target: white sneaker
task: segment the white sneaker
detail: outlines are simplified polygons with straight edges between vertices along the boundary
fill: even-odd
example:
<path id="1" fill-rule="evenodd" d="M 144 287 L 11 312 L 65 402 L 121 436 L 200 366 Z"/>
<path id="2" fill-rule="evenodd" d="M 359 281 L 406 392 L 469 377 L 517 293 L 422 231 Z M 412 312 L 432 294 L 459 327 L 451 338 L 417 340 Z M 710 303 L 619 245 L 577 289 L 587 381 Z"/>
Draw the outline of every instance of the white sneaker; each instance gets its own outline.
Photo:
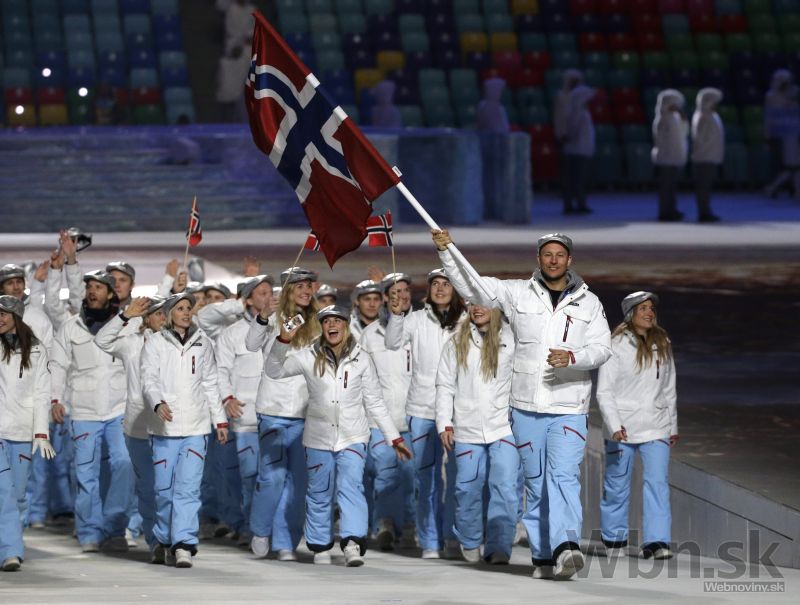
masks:
<path id="1" fill-rule="evenodd" d="M 104 541 L 103 547 L 108 549 L 114 552 L 127 552 L 129 548 L 125 535 L 119 536 L 113 536 Z"/>
<path id="2" fill-rule="evenodd" d="M 576 549 L 568 549 L 561 552 L 557 558 L 554 573 L 554 578 L 561 580 L 569 579 L 584 566 L 584 559 L 580 550 Z"/>
<path id="3" fill-rule="evenodd" d="M 394 549 L 395 532 L 394 531 L 394 524 L 392 520 L 387 518 L 381 518 L 378 523 L 378 528 L 376 540 L 381 551 L 390 551 Z"/>
<path id="4" fill-rule="evenodd" d="M 510 562 L 510 557 L 504 552 L 498 551 L 494 551 L 491 555 L 488 562 L 492 565 L 506 565 Z"/>
<path id="5" fill-rule="evenodd" d="M 81 544 L 81 548 L 82 552 L 87 553 L 92 553 L 99 552 L 100 548 L 98 542 L 86 542 L 88 543 Z"/>
<path id="6" fill-rule="evenodd" d="M 460 543 L 456 540 L 451 539 L 445 541 L 445 546 L 444 553 L 446 559 L 457 559 L 461 558 L 461 547 Z"/>
<path id="7" fill-rule="evenodd" d="M 34 529 L 45 529 L 45 523 L 42 521 L 34 521 L 29 524 L 29 528 Z"/>
<path id="8" fill-rule="evenodd" d="M 415 526 L 411 525 L 403 528 L 402 534 L 400 540 L 400 548 L 406 549 L 411 548 L 416 548 L 419 546 L 417 540 L 416 531 Z"/>
<path id="9" fill-rule="evenodd" d="M 190 551 L 185 549 L 178 548 L 175 552 L 175 564 L 176 568 L 192 568 L 192 556 Z"/>
<path id="10" fill-rule="evenodd" d="M 136 538 L 133 534 L 130 529 L 126 529 L 125 534 L 125 538 L 128 548 L 136 548 L 138 545 Z"/>
<path id="11" fill-rule="evenodd" d="M 423 549 L 421 559 L 441 559 L 440 551 L 437 549 Z"/>
<path id="12" fill-rule="evenodd" d="M 322 552 L 315 552 L 313 561 L 315 565 L 331 565 L 331 556 L 330 551 L 324 551 Z"/>
<path id="13" fill-rule="evenodd" d="M 19 570 L 21 566 L 21 562 L 18 557 L 12 556 L 3 561 L 2 565 L 0 569 L 5 572 L 10 572 Z"/>
<path id="14" fill-rule="evenodd" d="M 263 537 L 254 535 L 250 543 L 250 548 L 253 554 L 260 558 L 265 558 L 269 554 L 270 548 L 270 537 Z"/>
<path id="15" fill-rule="evenodd" d="M 293 561 L 297 561 L 297 557 L 294 551 L 290 549 L 282 549 L 278 551 L 278 558 L 277 556 L 278 561 L 289 562 Z"/>
<path id="16" fill-rule="evenodd" d="M 360 547 L 357 543 L 350 541 L 344 549 L 345 565 L 348 567 L 358 567 L 363 565 L 364 561 L 360 551 Z"/>
<path id="17" fill-rule="evenodd" d="M 173 553 L 171 548 L 167 547 L 165 550 L 165 565 L 170 566 L 176 566 L 176 557 L 175 553 Z"/>
<path id="18" fill-rule="evenodd" d="M 460 545 L 460 551 L 463 558 L 466 562 L 470 563 L 475 564 L 479 563 L 481 559 L 479 547 L 470 549 L 466 548 L 462 545 Z"/>
<path id="19" fill-rule="evenodd" d="M 524 524 L 519 520 L 516 525 L 515 534 L 512 545 L 519 545 L 523 540 L 527 542 L 527 531 Z"/>
<path id="20" fill-rule="evenodd" d="M 534 566 L 533 573 L 532 575 L 533 579 L 554 579 L 553 566 L 551 565 L 540 565 L 538 566 Z"/>
<path id="21" fill-rule="evenodd" d="M 157 543 L 153 549 L 151 553 L 151 564 L 164 564 L 166 557 L 166 551 L 165 547 L 161 543 Z"/>

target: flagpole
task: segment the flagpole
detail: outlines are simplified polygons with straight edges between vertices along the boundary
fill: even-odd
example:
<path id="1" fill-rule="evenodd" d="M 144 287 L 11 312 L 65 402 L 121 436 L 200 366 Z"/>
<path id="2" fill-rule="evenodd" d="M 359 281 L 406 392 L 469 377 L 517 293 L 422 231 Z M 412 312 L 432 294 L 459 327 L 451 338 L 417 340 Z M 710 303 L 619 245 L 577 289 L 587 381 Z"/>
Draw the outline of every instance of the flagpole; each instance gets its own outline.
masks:
<path id="1" fill-rule="evenodd" d="M 299 251 L 293 263 L 290 267 L 289 273 L 287 277 L 287 282 L 288 282 L 290 278 L 294 268 L 296 267 L 303 252 L 305 248 L 305 239 L 304 242 Z M 309 237 L 307 236 L 306 240 Z M 312 233 L 311 231 L 309 234 Z"/>
<path id="2" fill-rule="evenodd" d="M 397 282 L 396 267 L 395 252 L 394 245 L 391 246 L 392 264 L 392 271 L 394 279 L 394 283 L 396 284 Z"/>
<path id="3" fill-rule="evenodd" d="M 184 272 L 188 272 L 187 263 L 188 265 L 188 256 L 190 245 L 190 235 L 187 231 L 186 244 L 184 256 L 183 265 Z M 194 211 L 196 203 L 196 194 L 193 199 L 192 211 Z M 191 225 L 191 219 L 190 222 Z"/>
<path id="4" fill-rule="evenodd" d="M 446 247 L 453 255 L 476 285 L 483 293 L 487 300 L 496 300 L 495 296 L 487 290 L 481 278 L 477 272 L 452 242 Z M 432 230 L 442 230 L 439 226 L 421 205 L 415 197 L 401 181 L 396 186 L 406 199 L 418 213 Z M 395 172 L 399 174 L 399 169 L 395 168 Z"/>

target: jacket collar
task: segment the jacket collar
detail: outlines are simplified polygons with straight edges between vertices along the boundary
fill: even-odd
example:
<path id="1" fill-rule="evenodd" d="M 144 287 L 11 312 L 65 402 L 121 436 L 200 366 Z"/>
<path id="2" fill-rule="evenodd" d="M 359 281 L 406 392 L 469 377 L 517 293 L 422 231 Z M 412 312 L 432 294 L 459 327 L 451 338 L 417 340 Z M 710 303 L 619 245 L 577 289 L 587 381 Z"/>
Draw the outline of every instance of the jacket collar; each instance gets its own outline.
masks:
<path id="1" fill-rule="evenodd" d="M 176 333 L 170 329 L 165 327 L 161 329 L 161 333 L 167 341 L 182 350 L 190 346 L 200 338 L 201 332 L 193 322 L 188 329 L 187 336 L 184 342 L 181 342 Z"/>
<path id="2" fill-rule="evenodd" d="M 567 278 L 567 285 L 561 294 L 559 298 L 557 307 L 561 305 L 566 299 L 574 297 L 588 288 L 580 275 L 573 271 L 568 270 L 566 274 Z M 551 304 L 549 292 L 540 269 L 537 269 L 533 274 L 529 282 L 531 286 L 540 298 L 541 298 L 550 305 Z"/>
<path id="3" fill-rule="evenodd" d="M 355 339 L 351 334 L 348 340 L 343 347 L 340 357 L 337 359 L 334 354 L 332 349 L 324 342 L 321 335 L 311 346 L 315 356 L 321 351 L 325 354 L 326 360 L 335 371 L 341 365 L 350 361 L 354 361 L 360 352 L 361 348 Z"/>

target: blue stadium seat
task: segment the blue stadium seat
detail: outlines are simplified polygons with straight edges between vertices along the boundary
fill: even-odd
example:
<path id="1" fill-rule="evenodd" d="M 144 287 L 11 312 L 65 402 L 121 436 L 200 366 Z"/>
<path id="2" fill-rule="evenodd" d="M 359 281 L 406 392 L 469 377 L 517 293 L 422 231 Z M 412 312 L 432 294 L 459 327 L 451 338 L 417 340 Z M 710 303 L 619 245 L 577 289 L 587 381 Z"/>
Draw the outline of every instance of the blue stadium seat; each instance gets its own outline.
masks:
<path id="1" fill-rule="evenodd" d="M 90 20 L 88 15 L 84 14 L 66 14 L 63 18 L 64 31 L 68 34 L 76 31 L 91 32 L 92 29 Z"/>
<path id="2" fill-rule="evenodd" d="M 174 31 L 166 30 L 168 31 L 156 31 L 156 40 L 155 40 L 157 48 L 161 51 L 168 50 L 183 50 L 183 40 L 180 30 Z"/>
<path id="3" fill-rule="evenodd" d="M 119 11 L 119 8 L 117 0 L 91 0 L 91 11 L 94 16 L 103 15 L 118 15 Z"/>
<path id="4" fill-rule="evenodd" d="M 177 124 L 180 119 L 188 119 L 190 123 L 195 123 L 195 117 L 194 106 L 190 103 L 171 104 L 167 102 L 166 107 L 166 111 L 167 123 L 172 124 Z"/>
<path id="5" fill-rule="evenodd" d="M 123 31 L 126 35 L 137 34 L 151 34 L 152 26 L 150 16 L 145 14 L 128 14 L 123 17 Z"/>
<path id="6" fill-rule="evenodd" d="M 128 48 L 128 62 L 131 67 L 157 67 L 158 63 L 155 53 L 145 48 Z"/>
<path id="7" fill-rule="evenodd" d="M 59 51 L 52 50 L 48 51 L 42 51 L 37 53 L 37 59 L 36 63 L 38 68 L 42 68 L 46 67 L 51 68 L 63 68 L 66 64 L 66 58 L 64 53 Z"/>
<path id="8" fill-rule="evenodd" d="M 159 85 L 159 81 L 158 72 L 152 68 L 135 68 L 130 70 L 130 88 L 157 88 Z"/>
<path id="9" fill-rule="evenodd" d="M 101 66 L 98 71 L 98 75 L 97 79 L 99 84 L 105 83 L 113 87 L 118 87 L 125 88 L 128 84 L 128 77 L 126 69 L 117 65 L 108 64 L 110 65 Z"/>
<path id="10" fill-rule="evenodd" d="M 151 12 L 149 0 L 119 0 L 119 4 L 120 12 L 125 15 L 132 14 L 148 14 Z M 157 3 L 160 0 L 156 0 Z"/>
<path id="11" fill-rule="evenodd" d="M 190 87 L 166 87 L 163 92 L 165 103 L 170 104 L 192 104 L 192 92 Z"/>
<path id="12" fill-rule="evenodd" d="M 96 75 L 93 67 L 71 67 L 68 69 L 67 82 L 72 87 L 93 87 L 96 82 Z"/>
<path id="13" fill-rule="evenodd" d="M 98 31 L 97 33 L 95 42 L 98 53 L 106 52 L 108 51 L 121 52 L 125 50 L 125 43 L 123 37 L 119 32 L 109 31 Z"/>
<path id="14" fill-rule="evenodd" d="M 189 84 L 188 71 L 184 68 L 172 67 L 161 71 L 161 79 L 164 86 L 188 86 Z"/>
<path id="15" fill-rule="evenodd" d="M 75 14 L 85 14 L 88 12 L 89 8 L 87 0 L 61 0 L 61 11 L 64 15 Z"/>
<path id="16" fill-rule="evenodd" d="M 81 67 L 94 69 L 95 65 L 95 56 L 93 51 L 79 50 L 70 50 L 68 53 L 68 57 L 67 61 L 70 68 L 74 68 Z"/>

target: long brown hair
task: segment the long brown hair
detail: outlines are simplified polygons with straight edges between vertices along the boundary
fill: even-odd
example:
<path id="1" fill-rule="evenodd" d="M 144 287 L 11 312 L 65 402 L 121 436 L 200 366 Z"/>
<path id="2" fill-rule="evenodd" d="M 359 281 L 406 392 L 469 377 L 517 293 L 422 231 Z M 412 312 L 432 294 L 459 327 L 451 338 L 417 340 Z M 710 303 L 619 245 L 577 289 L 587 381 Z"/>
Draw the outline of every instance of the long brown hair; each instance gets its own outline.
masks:
<path id="1" fill-rule="evenodd" d="M 453 294 L 447 310 L 443 313 L 438 310 L 435 304 L 430 302 L 431 294 L 431 284 L 429 281 L 425 302 L 430 304 L 431 310 L 439 321 L 442 328 L 450 331 L 454 330 L 466 309 L 466 307 L 462 298 L 454 287 Z"/>
<path id="2" fill-rule="evenodd" d="M 325 348 L 334 351 L 327 343 L 323 335 L 319 335 L 319 346 L 316 355 L 314 365 L 314 370 L 320 377 L 324 376 L 328 361 Z M 343 321 L 343 336 L 340 349 L 340 356 L 337 360 L 338 364 L 346 352 L 352 349 L 355 342 L 351 334 L 349 327 L 349 322 Z"/>
<path id="3" fill-rule="evenodd" d="M 631 321 L 627 322 L 624 321 L 615 328 L 612 334 L 612 338 L 629 331 L 633 336 L 637 345 L 636 361 L 639 369 L 652 364 L 652 352 L 654 345 L 657 350 L 657 358 L 660 363 L 664 363 L 671 359 L 673 354 L 672 351 L 671 342 L 665 329 L 658 325 L 656 309 L 653 309 L 655 315 L 652 327 L 649 329 L 644 337 L 639 336 L 636 332 Z"/>
<path id="4" fill-rule="evenodd" d="M 19 350 L 21 357 L 21 364 L 24 369 L 30 369 L 31 365 L 31 350 L 33 345 L 37 342 L 31 329 L 23 320 L 16 315 L 13 315 L 16 334 L 16 347 L 12 347 L 6 338 L 0 337 L 0 341 L 2 341 L 3 353 L 2 361 L 6 363 L 10 363 L 11 357 L 15 350 Z"/>
<path id="5" fill-rule="evenodd" d="M 481 373 L 485 381 L 495 378 L 497 374 L 502 324 L 502 314 L 500 309 L 494 308 L 491 312 L 488 330 L 484 333 L 481 345 Z M 471 331 L 472 321 L 464 320 L 461 325 L 458 333 L 454 336 L 457 365 L 466 371 L 468 367 L 467 363 L 471 342 Z"/>
<path id="6" fill-rule="evenodd" d="M 300 313 L 303 317 L 305 322 L 292 339 L 291 346 L 294 348 L 302 348 L 312 343 L 315 338 L 321 334 L 321 326 L 317 318 L 318 304 L 314 296 L 312 295 L 308 306 L 304 308 L 297 306 L 294 302 L 291 296 L 294 290 L 295 284 L 287 284 L 281 291 L 279 302 L 280 321 L 289 319 Z"/>

